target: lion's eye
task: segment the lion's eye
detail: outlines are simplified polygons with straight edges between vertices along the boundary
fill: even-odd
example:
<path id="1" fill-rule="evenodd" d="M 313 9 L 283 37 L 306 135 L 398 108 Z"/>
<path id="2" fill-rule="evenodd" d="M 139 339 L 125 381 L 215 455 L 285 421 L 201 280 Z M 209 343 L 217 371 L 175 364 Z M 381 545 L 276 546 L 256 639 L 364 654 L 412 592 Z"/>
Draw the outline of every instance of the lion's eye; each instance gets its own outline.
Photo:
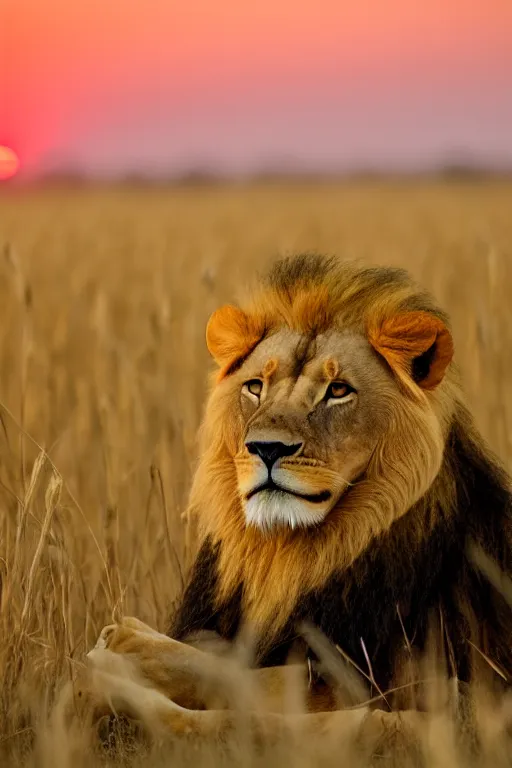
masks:
<path id="1" fill-rule="evenodd" d="M 250 394 L 258 398 L 260 397 L 263 387 L 263 382 L 259 379 L 252 379 L 244 383 L 244 389 Z"/>
<path id="2" fill-rule="evenodd" d="M 344 400 L 348 398 L 351 394 L 355 393 L 355 389 L 345 382 L 332 382 L 328 387 L 325 396 L 326 401 L 335 400 Z"/>

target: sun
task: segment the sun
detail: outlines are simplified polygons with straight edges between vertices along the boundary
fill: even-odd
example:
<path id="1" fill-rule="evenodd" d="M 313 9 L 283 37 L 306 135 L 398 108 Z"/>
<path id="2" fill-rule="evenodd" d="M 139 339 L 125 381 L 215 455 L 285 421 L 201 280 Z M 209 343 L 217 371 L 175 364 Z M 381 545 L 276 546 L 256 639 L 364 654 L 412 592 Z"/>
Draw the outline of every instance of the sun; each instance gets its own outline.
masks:
<path id="1" fill-rule="evenodd" d="M 14 151 L 8 147 L 0 145 L 0 181 L 6 180 L 16 175 L 20 167 L 20 162 L 18 157 Z"/>

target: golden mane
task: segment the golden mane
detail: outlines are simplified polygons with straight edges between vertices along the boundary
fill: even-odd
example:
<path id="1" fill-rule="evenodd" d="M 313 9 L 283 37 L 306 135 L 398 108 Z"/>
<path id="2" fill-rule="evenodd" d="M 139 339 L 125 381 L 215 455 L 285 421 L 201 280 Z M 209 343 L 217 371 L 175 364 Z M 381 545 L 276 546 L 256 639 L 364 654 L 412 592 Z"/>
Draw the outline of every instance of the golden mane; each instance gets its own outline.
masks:
<path id="1" fill-rule="evenodd" d="M 231 456 L 233 452 L 228 399 L 219 392 L 217 376 L 210 396 L 201 433 L 201 457 L 191 493 L 189 512 L 199 518 L 202 539 L 208 536 L 220 544 L 217 603 L 227 601 L 243 585 L 243 618 L 273 635 L 284 626 L 303 593 L 319 590 L 334 573 L 349 567 L 375 537 L 387 529 L 414 504 L 422 500 L 412 535 L 420 539 L 426 535 L 425 519 L 432 525 L 439 515 L 448 515 L 453 504 L 453 484 L 448 465 L 441 466 L 444 444 L 460 395 L 456 377 L 450 366 L 439 388 L 429 391 L 451 359 L 452 350 L 446 317 L 402 270 L 361 267 L 317 256 L 306 255 L 279 263 L 241 310 L 231 306 L 229 322 L 236 330 L 228 341 L 223 327 L 223 345 L 219 355 L 216 336 L 220 318 L 214 314 L 207 332 L 208 345 L 216 349 L 221 379 L 236 369 L 263 337 L 284 326 L 305 334 L 318 334 L 333 328 L 349 328 L 364 332 L 369 339 L 385 338 L 379 351 L 392 366 L 404 386 L 385 445 L 377 451 L 363 480 L 348 491 L 321 527 L 304 530 L 282 530 L 270 535 L 245 525 Z M 431 378 L 424 389 L 414 385 L 401 361 L 404 349 L 386 340 L 394 323 L 408 323 L 408 316 L 428 318 L 419 330 L 419 353 L 431 347 L 436 338 L 440 348 Z M 427 397 L 433 404 L 433 408 L 424 408 Z"/>

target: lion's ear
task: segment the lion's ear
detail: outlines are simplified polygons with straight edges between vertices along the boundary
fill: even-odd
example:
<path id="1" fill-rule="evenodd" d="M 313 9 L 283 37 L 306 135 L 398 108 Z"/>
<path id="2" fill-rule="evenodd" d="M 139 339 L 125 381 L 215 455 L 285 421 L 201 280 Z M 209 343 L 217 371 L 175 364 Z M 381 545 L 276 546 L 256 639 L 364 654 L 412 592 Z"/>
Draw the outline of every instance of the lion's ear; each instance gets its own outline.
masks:
<path id="1" fill-rule="evenodd" d="M 378 353 L 382 355 L 394 371 L 399 375 L 406 374 L 424 390 L 433 390 L 442 380 L 446 370 L 453 357 L 453 342 L 450 332 L 441 319 L 427 312 L 417 311 L 401 314 L 385 320 L 377 326 L 369 329 L 369 340 Z"/>
<path id="2" fill-rule="evenodd" d="M 206 338 L 208 350 L 217 363 L 222 369 L 222 375 L 226 374 L 235 366 L 237 362 L 244 359 L 261 340 L 263 334 L 253 319 L 242 310 L 232 305 L 227 305 L 215 311 L 209 319 L 206 330 Z"/>

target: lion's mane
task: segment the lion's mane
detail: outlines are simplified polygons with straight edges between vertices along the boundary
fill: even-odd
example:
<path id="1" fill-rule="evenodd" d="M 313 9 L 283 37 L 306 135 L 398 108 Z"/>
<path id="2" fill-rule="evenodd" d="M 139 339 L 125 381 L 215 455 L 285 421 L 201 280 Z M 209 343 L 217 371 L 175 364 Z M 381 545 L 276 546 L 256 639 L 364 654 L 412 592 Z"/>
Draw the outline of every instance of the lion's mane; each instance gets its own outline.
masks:
<path id="1" fill-rule="evenodd" d="M 214 380 L 201 434 L 201 457 L 190 497 L 190 511 L 199 521 L 202 543 L 183 598 L 169 633 L 180 640 L 199 630 L 213 630 L 231 640 L 247 621 L 257 632 L 257 662 L 262 665 L 283 663 L 295 640 L 300 621 L 310 621 L 364 669 L 369 656 L 376 681 L 383 689 L 397 680 L 397 668 L 403 664 L 404 649 L 424 650 L 434 625 L 451 674 L 469 681 L 477 659 L 487 657 L 507 680 L 512 674 L 512 611 L 501 593 L 477 569 L 472 555 L 476 547 L 508 575 L 512 572 L 510 483 L 508 477 L 482 441 L 464 404 L 456 369 L 450 363 L 440 384 L 441 372 L 451 354 L 447 317 L 403 270 L 360 267 L 309 254 L 278 262 L 246 307 L 245 348 L 234 361 L 228 343 L 221 377 L 229 376 L 264 336 L 282 324 L 306 334 L 320 334 L 337 324 L 364 332 L 367 338 L 405 312 L 428 313 L 439 344 L 436 365 L 429 367 L 428 397 L 434 398 L 439 418 L 434 425 L 422 405 L 423 394 L 409 384 L 415 372 L 397 368 L 404 390 L 384 452 L 377 456 L 363 483 L 349 490 L 340 508 L 318 527 L 270 534 L 245 526 L 233 467 L 229 460 L 231 432 L 229 402 L 219 397 Z M 425 488 L 422 457 L 440 456 L 434 480 Z M 412 409 L 413 434 L 400 414 L 405 407 Z M 421 367 L 430 361 L 419 358 L 415 363 Z M 397 515 L 400 505 L 408 507 Z"/>

